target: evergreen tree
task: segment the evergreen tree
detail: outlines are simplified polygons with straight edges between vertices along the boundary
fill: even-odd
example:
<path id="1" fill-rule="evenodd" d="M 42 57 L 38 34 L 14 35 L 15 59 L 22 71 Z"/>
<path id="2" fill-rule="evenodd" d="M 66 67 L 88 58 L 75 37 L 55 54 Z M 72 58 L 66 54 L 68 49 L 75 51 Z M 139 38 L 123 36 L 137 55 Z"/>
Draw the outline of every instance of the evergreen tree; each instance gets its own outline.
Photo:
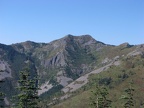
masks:
<path id="1" fill-rule="evenodd" d="M 33 78 L 33 80 L 30 76 L 30 72 L 28 68 L 24 69 L 24 70 L 20 72 L 20 80 L 17 82 L 19 82 L 19 86 L 18 89 L 20 92 L 17 97 L 18 101 L 17 106 L 19 108 L 38 108 L 38 91 L 37 82 L 37 78 Z"/>
<path id="2" fill-rule="evenodd" d="M 135 106 L 134 101 L 133 95 L 134 89 L 132 86 L 133 82 L 130 82 L 129 85 L 129 87 L 125 89 L 125 95 L 122 95 L 121 99 L 125 100 L 124 101 L 123 107 L 126 108 L 134 108 L 134 104 Z"/>
<path id="3" fill-rule="evenodd" d="M 110 108 L 111 106 L 111 100 L 107 99 L 107 95 L 109 94 L 107 89 L 104 87 L 99 87 L 97 85 L 95 91 L 92 91 L 93 95 L 91 98 L 91 104 L 92 108 Z"/>
<path id="4" fill-rule="evenodd" d="M 101 86 L 100 88 L 99 83 L 98 81 L 98 85 L 95 86 L 95 90 L 91 92 L 93 93 L 92 94 L 93 96 L 89 99 L 91 100 L 91 104 L 90 104 L 92 108 L 110 108 L 111 107 L 111 103 L 112 101 L 108 99 L 107 98 L 108 93 L 109 94 L 107 89 L 103 86 Z"/>

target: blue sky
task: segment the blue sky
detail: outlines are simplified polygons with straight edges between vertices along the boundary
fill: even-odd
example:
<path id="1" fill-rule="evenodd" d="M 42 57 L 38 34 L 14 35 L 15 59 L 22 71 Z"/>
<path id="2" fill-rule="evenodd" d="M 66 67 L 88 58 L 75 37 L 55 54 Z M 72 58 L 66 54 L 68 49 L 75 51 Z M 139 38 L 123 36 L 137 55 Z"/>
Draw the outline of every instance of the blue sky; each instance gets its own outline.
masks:
<path id="1" fill-rule="evenodd" d="M 0 43 L 9 44 L 21 42 L 29 40 L 37 42 L 43 42 L 47 43 L 53 40 L 61 38 L 68 34 L 77 35 L 75 36 L 81 35 L 88 34 L 97 40 L 105 43 L 110 44 L 118 45 L 124 42 L 128 42 L 131 44 L 139 44 L 144 43 L 144 0 L 0 0 Z"/>

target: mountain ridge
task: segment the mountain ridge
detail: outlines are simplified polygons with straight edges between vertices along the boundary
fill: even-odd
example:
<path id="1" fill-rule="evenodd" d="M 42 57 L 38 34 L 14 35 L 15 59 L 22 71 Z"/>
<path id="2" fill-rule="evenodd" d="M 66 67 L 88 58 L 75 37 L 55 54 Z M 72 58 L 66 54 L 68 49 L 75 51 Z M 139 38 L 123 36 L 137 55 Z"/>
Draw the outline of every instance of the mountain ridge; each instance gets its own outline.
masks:
<path id="1" fill-rule="evenodd" d="M 82 76 L 87 74 L 97 69 L 107 65 L 109 63 L 115 58 L 116 59 L 122 59 L 123 57 L 140 55 L 143 56 L 144 54 L 144 44 L 136 45 L 131 45 L 128 43 L 124 43 L 117 46 L 113 45 L 106 44 L 102 42 L 96 40 L 89 35 L 84 35 L 78 36 L 68 35 L 60 39 L 58 39 L 48 43 L 38 43 L 30 41 L 23 42 L 10 45 L 8 45 L 0 44 L 0 70 L 4 72 L 5 73 L 0 75 L 4 76 L 5 74 L 6 84 L 5 82 L 3 90 L 6 94 L 6 99 L 7 97 L 9 102 L 11 98 L 11 97 L 18 92 L 14 89 L 17 85 L 17 82 L 20 69 L 21 71 L 27 64 L 27 60 L 31 61 L 30 62 L 31 74 L 33 76 L 38 75 L 40 80 L 39 81 L 40 87 L 42 90 L 38 93 L 44 98 L 49 97 L 48 93 L 49 94 L 52 95 L 57 92 L 60 92 L 63 88 L 67 86 L 71 83 L 75 81 Z M 10 88 L 11 89 L 13 90 L 9 93 Z M 52 93 L 51 92 L 51 91 L 56 91 Z"/>

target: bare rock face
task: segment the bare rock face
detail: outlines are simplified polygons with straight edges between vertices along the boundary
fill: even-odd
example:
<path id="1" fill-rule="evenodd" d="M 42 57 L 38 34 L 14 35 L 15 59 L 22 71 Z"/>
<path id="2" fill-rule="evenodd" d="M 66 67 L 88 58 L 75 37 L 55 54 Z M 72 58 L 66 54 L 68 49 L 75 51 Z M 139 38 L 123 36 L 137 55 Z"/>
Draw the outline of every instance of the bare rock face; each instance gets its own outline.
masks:
<path id="1" fill-rule="evenodd" d="M 1 71 L 0 76 L 0 80 L 3 79 L 7 78 L 8 77 L 12 77 L 11 74 L 11 70 L 8 63 L 4 61 L 1 61 L 0 59 L 0 73 Z"/>
<path id="2" fill-rule="evenodd" d="M 138 45 L 137 44 L 136 49 L 129 53 L 128 54 L 127 56 L 131 56 L 142 55 L 143 57 L 144 53 L 144 44 L 140 44 L 142 45 Z"/>
<path id="3" fill-rule="evenodd" d="M 72 82 L 74 80 L 65 76 L 64 75 L 63 71 L 61 71 L 57 73 L 57 82 L 59 82 L 59 84 L 60 84 L 64 87 L 70 83 L 68 82 Z"/>
<path id="4" fill-rule="evenodd" d="M 53 56 L 53 57 L 43 61 L 44 63 L 42 64 L 46 67 L 53 66 L 65 66 L 66 64 L 64 54 L 62 52 L 58 53 L 58 54 Z"/>

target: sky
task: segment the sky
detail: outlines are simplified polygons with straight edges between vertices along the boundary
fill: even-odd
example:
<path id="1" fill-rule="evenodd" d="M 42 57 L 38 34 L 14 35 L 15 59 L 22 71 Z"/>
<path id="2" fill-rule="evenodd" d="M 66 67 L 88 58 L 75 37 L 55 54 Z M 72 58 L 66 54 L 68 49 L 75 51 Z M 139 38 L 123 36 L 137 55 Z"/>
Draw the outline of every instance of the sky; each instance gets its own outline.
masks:
<path id="1" fill-rule="evenodd" d="M 88 34 L 92 36 L 95 40 L 101 41 L 108 44 L 118 45 L 122 43 L 127 42 L 134 45 L 136 44 L 140 44 L 144 43 L 144 0 L 0 0 L 0 43 L 7 44 L 7 45 L 15 43 L 23 42 L 28 40 L 38 42 L 42 42 L 47 43 L 57 39 L 59 39 L 69 34 L 77 36 Z"/>

